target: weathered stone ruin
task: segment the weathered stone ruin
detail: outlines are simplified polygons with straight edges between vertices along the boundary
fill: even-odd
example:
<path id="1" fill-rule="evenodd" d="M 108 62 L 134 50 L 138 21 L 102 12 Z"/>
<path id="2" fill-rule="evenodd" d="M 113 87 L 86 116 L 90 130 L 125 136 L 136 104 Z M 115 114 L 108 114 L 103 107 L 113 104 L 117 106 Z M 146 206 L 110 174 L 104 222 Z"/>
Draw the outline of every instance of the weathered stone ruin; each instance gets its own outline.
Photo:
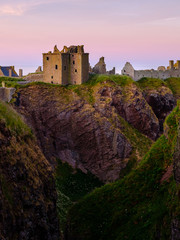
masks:
<path id="1" fill-rule="evenodd" d="M 39 66 L 35 72 L 36 73 L 42 73 L 43 72 L 41 66 Z"/>
<path id="2" fill-rule="evenodd" d="M 92 73 L 99 74 L 106 74 L 108 75 L 115 74 L 115 66 L 112 70 L 108 71 L 106 70 L 106 66 L 105 62 L 104 57 L 102 57 L 98 60 L 100 61 L 95 65 L 93 69 L 90 69 Z"/>
<path id="3" fill-rule="evenodd" d="M 100 74 L 106 74 L 106 65 L 104 59 L 104 57 L 101 57 L 99 60 L 99 61 L 94 67 L 92 70 L 93 73 Z"/>
<path id="4" fill-rule="evenodd" d="M 14 93 L 15 93 L 16 89 L 14 88 L 9 88 L 5 87 L 5 83 L 3 81 L 2 83 L 2 87 L 0 87 L 0 100 L 6 102 L 10 102 Z"/>
<path id="5" fill-rule="evenodd" d="M 52 53 L 51 51 L 43 54 L 43 66 L 44 78 L 44 82 L 58 84 L 64 84 L 62 85 L 71 84 L 82 84 L 82 83 L 87 81 L 89 77 L 89 53 L 84 53 L 84 47 L 83 45 L 81 46 L 69 46 L 71 47 L 64 46 L 63 50 L 61 51 L 58 50 L 57 46 L 54 47 L 54 52 Z"/>
<path id="6" fill-rule="evenodd" d="M 115 67 L 113 67 L 113 69 L 109 71 L 108 70 L 106 74 L 111 75 L 115 75 L 116 74 L 115 71 Z"/>
<path id="7" fill-rule="evenodd" d="M 163 66 L 158 67 L 158 69 L 156 70 L 153 69 L 149 70 L 135 70 L 132 65 L 128 62 L 127 62 L 122 70 L 122 75 L 126 75 L 129 76 L 136 81 L 144 77 L 152 78 L 165 79 L 172 77 L 180 77 L 180 63 L 179 59 L 175 65 L 173 60 L 171 60 L 169 61 L 169 65 L 167 68 Z"/>

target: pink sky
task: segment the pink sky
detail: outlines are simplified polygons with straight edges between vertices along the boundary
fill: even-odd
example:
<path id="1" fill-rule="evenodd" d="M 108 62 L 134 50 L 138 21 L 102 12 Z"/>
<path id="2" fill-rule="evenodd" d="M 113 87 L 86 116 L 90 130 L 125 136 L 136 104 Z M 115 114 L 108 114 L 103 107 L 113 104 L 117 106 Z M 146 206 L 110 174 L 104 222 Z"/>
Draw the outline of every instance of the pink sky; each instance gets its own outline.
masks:
<path id="1" fill-rule="evenodd" d="M 179 46 L 180 40 L 180 4 L 179 0 L 174 0 L 170 1 L 164 0 L 153 0 L 148 2 L 143 0 L 128 0 L 124 1 L 118 0 L 49 0 L 31 0 L 27 1 L 19 0 L 7 0 L 1 3 L 0 16 L 1 31 L 0 52 L 0 65 L 14 65 L 18 68 L 23 68 L 26 72 L 33 71 L 40 65 L 42 65 L 42 52 L 47 52 L 53 49 L 54 45 L 57 44 L 60 50 L 65 45 L 85 45 L 85 51 L 90 53 L 90 61 L 91 65 L 95 64 L 101 56 L 104 56 L 107 64 L 107 68 L 111 69 L 114 65 L 119 73 L 126 61 L 130 61 L 136 69 L 152 68 L 156 68 L 160 65 L 167 66 L 170 59 L 180 59 L 180 50 Z"/>

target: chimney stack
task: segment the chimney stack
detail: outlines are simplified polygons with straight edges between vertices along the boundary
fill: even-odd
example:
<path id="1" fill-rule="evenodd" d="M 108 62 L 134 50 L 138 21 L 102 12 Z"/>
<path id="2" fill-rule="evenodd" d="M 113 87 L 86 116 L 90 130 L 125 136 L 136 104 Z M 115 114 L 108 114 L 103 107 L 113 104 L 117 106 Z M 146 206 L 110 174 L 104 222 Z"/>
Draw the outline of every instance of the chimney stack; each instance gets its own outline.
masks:
<path id="1" fill-rule="evenodd" d="M 169 66 L 170 70 L 173 70 L 174 68 L 174 61 L 172 60 L 169 61 Z"/>
<path id="2" fill-rule="evenodd" d="M 23 69 L 19 69 L 19 77 L 22 78 L 23 76 Z"/>
<path id="3" fill-rule="evenodd" d="M 180 60 L 177 60 L 177 69 L 180 70 Z"/>

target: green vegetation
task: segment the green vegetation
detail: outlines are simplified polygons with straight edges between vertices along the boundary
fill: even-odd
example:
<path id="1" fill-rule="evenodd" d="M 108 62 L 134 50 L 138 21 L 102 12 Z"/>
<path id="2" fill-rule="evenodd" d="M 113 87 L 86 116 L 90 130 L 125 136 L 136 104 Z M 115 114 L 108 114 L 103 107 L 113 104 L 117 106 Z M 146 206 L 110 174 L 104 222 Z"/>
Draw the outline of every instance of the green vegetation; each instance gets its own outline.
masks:
<path id="1" fill-rule="evenodd" d="M 138 151 L 140 157 L 143 157 L 147 152 L 150 148 L 153 142 L 147 137 L 141 133 L 136 129 L 134 128 L 126 121 L 121 117 L 119 115 L 119 120 L 122 126 L 121 131 L 127 138 L 133 146 L 134 150 Z"/>
<path id="2" fill-rule="evenodd" d="M 132 169 L 136 167 L 138 163 L 148 151 L 152 145 L 153 141 L 141 133 L 136 129 L 134 128 L 126 121 L 121 117 L 120 116 L 118 117 L 121 124 L 121 131 L 128 140 L 133 148 L 132 152 L 129 158 L 128 164 L 127 164 L 126 168 L 121 171 L 120 176 L 121 178 L 128 174 Z"/>
<path id="3" fill-rule="evenodd" d="M 115 83 L 116 84 L 121 86 L 125 86 L 130 84 L 134 82 L 131 78 L 127 76 L 115 75 L 105 75 L 91 74 L 89 80 L 85 83 L 83 84 L 86 85 L 93 86 L 98 84 L 101 83 L 110 81 Z"/>
<path id="4" fill-rule="evenodd" d="M 115 84 L 118 86 L 125 87 L 135 82 L 130 78 L 131 77 L 116 75 L 103 75 L 91 74 L 89 79 L 87 82 L 80 85 L 70 85 L 66 86 L 66 88 L 73 91 L 80 97 L 92 105 L 95 103 L 95 99 L 94 92 L 95 86 L 99 85 L 103 86 L 103 84 L 107 86 L 107 85 L 111 86 Z"/>
<path id="5" fill-rule="evenodd" d="M 23 81 L 25 80 L 20 78 L 6 77 L 0 77 L 0 83 L 2 83 L 2 81 L 7 82 L 12 82 Z"/>
<path id="6" fill-rule="evenodd" d="M 3 121 L 7 128 L 8 128 L 12 131 L 18 135 L 28 136 L 32 137 L 32 132 L 30 128 L 26 125 L 22 119 L 23 118 L 19 115 L 17 113 L 11 106 L 5 103 L 0 101 L 0 121 Z"/>
<path id="7" fill-rule="evenodd" d="M 71 201 L 74 202 L 78 200 L 85 195 L 93 190 L 94 188 L 99 187 L 103 185 L 95 176 L 88 172 L 89 173 L 84 173 L 80 170 L 78 169 L 74 170 L 68 163 L 62 163 L 59 159 L 58 161 L 58 165 L 56 173 L 56 179 L 58 187 L 59 190 L 65 195 L 70 198 Z"/>
<path id="8" fill-rule="evenodd" d="M 141 239 L 146 240 L 151 240 L 158 239 L 165 240 L 170 239 L 171 231 L 170 229 L 172 218 L 180 218 L 180 204 L 177 192 L 178 190 L 175 181 L 172 176 L 169 176 L 169 180 L 162 182 L 162 178 L 172 164 L 174 151 L 178 133 L 177 129 L 180 116 L 180 103 L 178 105 L 165 121 L 165 128 L 168 129 L 168 139 L 163 134 L 153 145 L 149 152 L 144 157 L 139 166 L 128 175 L 121 180 L 111 184 L 106 185 L 94 191 L 90 194 L 86 196 L 71 208 L 68 219 L 69 227 L 71 230 L 71 236 L 79 240 L 89 240 L 100 239 L 107 240 L 111 239 L 122 240 L 120 239 L 137 240 Z"/>
<path id="9" fill-rule="evenodd" d="M 163 86 L 167 86 L 166 87 L 168 86 L 165 81 L 159 79 L 149 78 L 143 78 L 136 82 L 137 83 L 137 87 L 138 85 L 142 90 L 147 89 L 157 89 Z"/>
<path id="10" fill-rule="evenodd" d="M 180 78 L 169 78 L 165 80 L 165 81 L 168 86 L 172 91 L 174 95 L 177 99 L 180 99 Z"/>
<path id="11" fill-rule="evenodd" d="M 58 194 L 58 201 L 57 203 L 58 213 L 62 228 L 64 228 L 64 224 L 66 220 L 68 209 L 72 206 L 73 202 L 75 202 L 82 198 L 84 196 L 89 193 L 96 188 L 99 187 L 103 185 L 95 176 L 90 173 L 84 174 L 81 170 L 77 169 L 75 170 L 69 165 L 67 163 L 63 163 L 59 160 L 58 159 L 58 164 L 56 172 L 56 186 Z"/>
<path id="12" fill-rule="evenodd" d="M 2 82 L 4 82 L 6 87 L 18 87 L 19 86 L 18 82 L 20 81 L 24 81 L 24 79 L 17 78 L 5 77 L 0 77 L 0 84 L 1 86 Z"/>
<path id="13" fill-rule="evenodd" d="M 7 182 L 5 178 L 4 179 L 3 175 L 0 174 L 0 180 L 2 191 L 2 195 L 4 195 L 4 196 L 10 205 L 11 206 L 13 206 L 13 199 L 11 191 L 11 185 L 8 183 Z"/>

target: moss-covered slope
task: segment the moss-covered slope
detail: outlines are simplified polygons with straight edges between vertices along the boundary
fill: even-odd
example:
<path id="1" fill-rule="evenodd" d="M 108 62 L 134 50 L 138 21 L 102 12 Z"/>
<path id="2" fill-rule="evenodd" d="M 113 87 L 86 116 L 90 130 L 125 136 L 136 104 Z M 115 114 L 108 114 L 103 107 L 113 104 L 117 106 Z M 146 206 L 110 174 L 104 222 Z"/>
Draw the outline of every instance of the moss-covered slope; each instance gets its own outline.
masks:
<path id="1" fill-rule="evenodd" d="M 168 86 L 172 91 L 174 95 L 177 99 L 180 99 L 180 78 L 170 78 L 166 80 L 165 81 Z"/>
<path id="2" fill-rule="evenodd" d="M 36 140 L 32 133 L 30 128 L 25 124 L 23 120 L 11 107 L 4 103 L 0 102 L 0 239 L 12 240 L 23 239 L 35 239 L 33 240 L 45 239 L 49 240 L 54 239 L 59 239 L 59 226 L 56 207 L 56 199 L 57 199 L 55 187 L 55 183 L 52 169 L 50 165 L 43 155 L 37 144 Z"/>
<path id="3" fill-rule="evenodd" d="M 76 240 L 90 240 L 97 239 L 110 240 L 108 239 L 119 240 L 126 239 L 130 240 L 170 239 L 171 235 L 175 234 L 173 239 L 178 239 L 179 235 L 174 226 L 178 227 L 180 214 L 180 204 L 178 194 L 179 188 L 173 176 L 172 170 L 173 162 L 173 158 L 177 150 L 177 144 L 179 132 L 180 108 L 179 104 L 165 121 L 165 134 L 161 136 L 146 155 L 136 170 L 133 171 L 122 180 L 105 186 L 96 190 L 78 203 L 70 210 L 67 231 L 67 239 Z"/>

